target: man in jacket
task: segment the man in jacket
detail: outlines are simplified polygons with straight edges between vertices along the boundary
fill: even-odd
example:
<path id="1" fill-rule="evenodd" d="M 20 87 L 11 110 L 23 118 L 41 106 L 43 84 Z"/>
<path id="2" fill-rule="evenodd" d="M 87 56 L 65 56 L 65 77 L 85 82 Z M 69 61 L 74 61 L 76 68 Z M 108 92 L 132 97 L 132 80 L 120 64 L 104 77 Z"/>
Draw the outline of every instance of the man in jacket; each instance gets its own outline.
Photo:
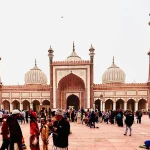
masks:
<path id="1" fill-rule="evenodd" d="M 63 117 L 64 115 L 63 111 L 60 109 L 58 109 L 55 113 L 55 117 L 56 119 L 53 124 L 53 137 L 54 149 L 56 149 L 63 148 L 67 150 L 68 148 L 68 137 L 70 133 L 70 125 L 68 121 Z"/>
<path id="2" fill-rule="evenodd" d="M 6 122 L 7 122 L 9 128 L 10 134 L 10 150 L 14 150 L 14 145 L 17 144 L 19 149 L 20 150 L 22 150 L 22 139 L 23 137 L 21 129 L 17 119 L 18 119 L 20 115 L 20 111 L 17 109 L 16 109 L 12 111 L 12 115 L 8 117 Z"/>
<path id="3" fill-rule="evenodd" d="M 131 136 L 132 132 L 132 128 L 131 127 L 134 121 L 134 116 L 131 111 L 127 111 L 129 112 L 127 113 L 125 122 L 126 126 L 126 130 L 124 135 L 127 135 L 128 129 L 129 128 L 130 129 L 130 133 L 129 136 Z"/>

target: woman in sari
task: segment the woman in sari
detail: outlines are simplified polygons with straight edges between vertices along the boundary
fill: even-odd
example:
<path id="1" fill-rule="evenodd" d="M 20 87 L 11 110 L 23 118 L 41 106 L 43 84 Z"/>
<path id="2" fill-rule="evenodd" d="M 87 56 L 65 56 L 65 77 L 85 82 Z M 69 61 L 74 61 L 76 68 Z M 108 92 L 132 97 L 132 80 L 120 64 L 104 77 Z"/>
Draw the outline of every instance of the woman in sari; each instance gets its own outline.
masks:
<path id="1" fill-rule="evenodd" d="M 30 149 L 33 150 L 40 150 L 39 142 L 39 138 L 40 132 L 37 121 L 37 116 L 36 112 L 33 112 L 33 110 L 30 114 Z"/>

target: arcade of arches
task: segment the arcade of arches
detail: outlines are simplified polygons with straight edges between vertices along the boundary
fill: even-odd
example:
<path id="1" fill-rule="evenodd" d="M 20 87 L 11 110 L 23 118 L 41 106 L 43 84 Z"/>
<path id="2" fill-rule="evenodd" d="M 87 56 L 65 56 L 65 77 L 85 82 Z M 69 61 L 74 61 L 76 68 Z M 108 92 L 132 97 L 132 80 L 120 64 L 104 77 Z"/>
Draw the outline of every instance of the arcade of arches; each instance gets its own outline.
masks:
<path id="1" fill-rule="evenodd" d="M 6 110 L 6 111 L 10 112 L 14 109 L 25 110 L 29 110 L 31 108 L 37 112 L 39 112 L 43 107 L 47 109 L 47 111 L 50 107 L 50 101 L 48 100 L 42 100 L 44 101 L 40 104 L 41 103 L 37 100 L 34 100 L 31 104 L 28 100 L 24 100 L 21 104 L 19 101 L 15 100 L 11 103 L 9 101 L 5 100 L 2 102 L 2 109 Z"/>
<path id="2" fill-rule="evenodd" d="M 123 101 L 125 100 L 119 99 L 115 102 L 112 101 L 114 100 L 108 99 L 104 102 L 102 100 L 98 99 L 96 99 L 94 105 L 95 103 L 95 109 L 102 110 L 100 111 L 110 110 L 114 110 L 121 109 L 128 110 L 126 109 L 134 111 L 141 110 L 147 110 L 148 108 L 148 104 L 146 100 L 144 99 L 140 99 L 137 103 L 134 99 L 130 99 L 126 102 Z"/>
<path id="3" fill-rule="evenodd" d="M 86 108 L 85 97 L 85 93 L 86 91 L 84 82 L 81 78 L 76 75 L 72 73 L 70 73 L 70 74 L 62 78 L 59 82 L 57 92 L 57 108 L 61 108 L 64 109 L 72 107 L 77 110 L 82 107 Z"/>

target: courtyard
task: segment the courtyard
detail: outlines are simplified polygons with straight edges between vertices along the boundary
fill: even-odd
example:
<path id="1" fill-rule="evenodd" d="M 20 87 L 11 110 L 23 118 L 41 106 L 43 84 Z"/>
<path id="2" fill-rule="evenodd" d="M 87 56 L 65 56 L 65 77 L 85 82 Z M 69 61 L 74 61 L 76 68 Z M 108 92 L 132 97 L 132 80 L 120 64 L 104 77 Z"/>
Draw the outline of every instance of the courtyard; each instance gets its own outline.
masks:
<path id="1" fill-rule="evenodd" d="M 150 124 L 150 120 L 147 115 L 146 115 L 142 117 L 142 124 L 138 124 L 134 123 L 132 128 L 133 130 L 132 136 L 124 136 L 125 126 L 123 128 L 121 127 L 117 127 L 117 125 L 114 125 L 102 123 L 95 124 L 97 125 L 95 126 L 100 128 L 90 128 L 84 125 L 75 123 L 70 123 L 71 125 L 71 129 L 72 133 L 69 137 L 69 150 L 140 150 L 139 145 L 144 143 L 142 142 L 149 139 L 150 139 L 150 132 L 149 128 Z M 26 144 L 28 147 L 29 150 L 29 133 L 30 131 L 29 124 L 24 124 L 26 125 L 20 125 L 22 129 Z M 52 148 L 53 143 L 52 141 L 52 137 L 50 137 L 49 144 L 49 149 L 51 150 Z M 2 137 L 0 135 L 0 146 L 2 142 Z M 42 150 L 42 142 L 40 139 L 41 150 Z"/>

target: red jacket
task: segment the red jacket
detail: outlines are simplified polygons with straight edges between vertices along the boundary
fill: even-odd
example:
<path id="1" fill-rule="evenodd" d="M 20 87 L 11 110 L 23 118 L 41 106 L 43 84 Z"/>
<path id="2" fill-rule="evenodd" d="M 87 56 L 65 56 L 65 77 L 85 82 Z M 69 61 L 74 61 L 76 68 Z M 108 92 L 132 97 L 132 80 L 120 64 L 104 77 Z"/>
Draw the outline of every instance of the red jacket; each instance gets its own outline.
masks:
<path id="1" fill-rule="evenodd" d="M 30 133 L 31 135 L 36 134 L 34 135 L 39 135 L 39 131 L 40 133 L 38 125 L 39 124 L 35 121 L 31 121 L 30 124 Z"/>
<path id="2" fill-rule="evenodd" d="M 6 119 L 4 119 L 2 125 L 1 132 L 3 139 L 8 139 L 9 137 L 9 130 L 8 125 L 6 121 Z"/>

